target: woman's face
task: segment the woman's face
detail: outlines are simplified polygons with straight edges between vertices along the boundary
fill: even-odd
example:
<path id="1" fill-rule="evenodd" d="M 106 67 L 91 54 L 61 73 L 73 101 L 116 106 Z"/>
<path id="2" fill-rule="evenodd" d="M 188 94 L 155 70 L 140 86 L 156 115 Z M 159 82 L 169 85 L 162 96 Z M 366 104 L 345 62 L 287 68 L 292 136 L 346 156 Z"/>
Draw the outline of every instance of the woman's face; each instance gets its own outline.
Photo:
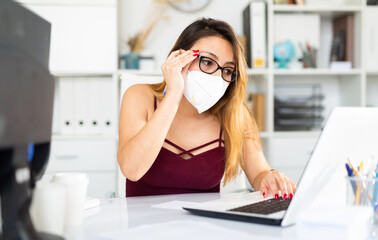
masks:
<path id="1" fill-rule="evenodd" d="M 236 66 L 234 60 L 233 50 L 232 46 L 230 42 L 220 37 L 214 36 L 210 36 L 208 37 L 204 37 L 200 39 L 194 44 L 190 50 L 199 50 L 199 55 L 201 56 L 208 57 L 214 60 L 222 67 L 231 67 L 235 68 Z M 196 58 L 189 67 L 189 71 L 201 71 L 199 68 L 199 58 Z M 221 70 L 219 69 L 211 75 L 217 76 L 221 76 Z"/>

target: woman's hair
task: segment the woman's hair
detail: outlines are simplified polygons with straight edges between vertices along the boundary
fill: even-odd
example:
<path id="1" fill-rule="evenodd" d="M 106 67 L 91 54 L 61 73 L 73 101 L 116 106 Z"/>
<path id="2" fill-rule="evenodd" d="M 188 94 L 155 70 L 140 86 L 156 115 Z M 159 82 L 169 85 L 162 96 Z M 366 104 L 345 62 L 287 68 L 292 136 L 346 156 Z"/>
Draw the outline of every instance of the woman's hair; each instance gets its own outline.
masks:
<path id="1" fill-rule="evenodd" d="M 230 83 L 225 93 L 219 101 L 211 108 L 208 111 L 212 114 L 217 116 L 221 124 L 224 133 L 225 145 L 225 173 L 224 184 L 228 183 L 238 175 L 242 166 L 243 150 L 243 146 L 244 138 L 252 138 L 260 150 L 261 146 L 257 126 L 251 114 L 243 104 L 243 100 L 247 82 L 246 68 L 246 64 L 242 47 L 237 38 L 235 33 L 230 25 L 223 21 L 203 18 L 192 23 L 182 32 L 168 55 L 173 51 L 181 49 L 188 50 L 200 39 L 204 37 L 215 36 L 220 37 L 231 43 L 233 50 L 234 59 L 236 67 L 240 74 L 236 80 Z M 165 80 L 161 83 L 150 85 L 154 95 L 160 99 L 164 97 L 163 92 L 166 85 Z"/>

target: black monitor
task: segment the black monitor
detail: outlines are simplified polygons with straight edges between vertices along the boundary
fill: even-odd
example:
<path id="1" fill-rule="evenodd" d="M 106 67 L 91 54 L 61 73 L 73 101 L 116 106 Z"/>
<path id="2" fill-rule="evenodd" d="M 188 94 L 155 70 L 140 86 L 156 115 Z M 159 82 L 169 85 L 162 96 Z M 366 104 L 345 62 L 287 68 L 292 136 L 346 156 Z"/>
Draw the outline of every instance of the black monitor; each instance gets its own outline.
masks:
<path id="1" fill-rule="evenodd" d="M 62 239 L 53 235 L 36 233 L 29 214 L 29 209 L 35 182 L 43 175 L 48 159 L 51 139 L 52 119 L 54 95 L 54 79 L 49 70 L 49 56 L 51 24 L 31 11 L 11 0 L 0 0 L 0 7 L 0 193 L 2 224 L 2 233 L 0 233 L 0 239 Z"/>

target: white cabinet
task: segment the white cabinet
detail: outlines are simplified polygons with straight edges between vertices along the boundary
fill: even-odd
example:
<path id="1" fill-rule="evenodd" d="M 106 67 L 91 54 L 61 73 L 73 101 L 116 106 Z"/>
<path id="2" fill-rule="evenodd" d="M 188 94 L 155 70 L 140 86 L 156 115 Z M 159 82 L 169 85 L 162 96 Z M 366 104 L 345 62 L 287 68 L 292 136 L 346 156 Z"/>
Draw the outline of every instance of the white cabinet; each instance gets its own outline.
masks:
<path id="1" fill-rule="evenodd" d="M 50 69 L 53 73 L 58 72 L 69 72 L 73 73 L 77 72 L 82 73 L 111 72 L 117 69 L 117 9 L 115 1 L 105 1 L 101 4 L 80 3 L 80 1 L 62 4 L 55 1 L 36 2 L 30 1 L 24 1 L 26 6 L 47 20 L 52 24 L 51 39 L 50 62 Z"/>
<path id="2" fill-rule="evenodd" d="M 48 164 L 47 171 L 79 171 L 114 170 L 116 165 L 116 145 L 114 140 L 58 140 L 52 142 L 50 154 L 50 159 Z"/>
<path id="3" fill-rule="evenodd" d="M 116 171 L 116 167 L 117 161 L 116 156 L 117 148 L 116 143 L 113 139 L 105 140 L 79 140 L 63 139 L 61 140 L 53 140 L 51 146 L 49 162 L 46 171 L 47 178 L 51 177 L 54 173 L 61 172 L 83 172 L 87 173 L 89 179 L 88 196 L 100 198 L 114 196 L 116 189 L 116 182 L 117 178 Z"/>

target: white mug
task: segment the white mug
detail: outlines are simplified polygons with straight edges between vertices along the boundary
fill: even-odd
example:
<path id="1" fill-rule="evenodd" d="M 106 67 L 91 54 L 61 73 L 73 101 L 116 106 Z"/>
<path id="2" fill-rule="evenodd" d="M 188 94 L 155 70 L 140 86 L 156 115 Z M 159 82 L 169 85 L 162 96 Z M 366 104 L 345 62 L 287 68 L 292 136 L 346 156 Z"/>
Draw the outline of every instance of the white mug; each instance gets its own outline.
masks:
<path id="1" fill-rule="evenodd" d="M 66 212 L 65 223 L 66 227 L 75 226 L 81 225 L 83 221 L 84 215 L 84 205 L 87 191 L 87 187 L 89 182 L 86 173 L 58 173 L 53 176 L 51 182 L 63 184 L 66 186 Z"/>
<path id="2" fill-rule="evenodd" d="M 30 211 L 31 218 L 35 227 L 37 231 L 44 232 L 59 235 L 63 235 L 64 228 L 65 224 L 66 200 L 66 186 L 58 183 L 38 182 L 34 191 Z"/>

